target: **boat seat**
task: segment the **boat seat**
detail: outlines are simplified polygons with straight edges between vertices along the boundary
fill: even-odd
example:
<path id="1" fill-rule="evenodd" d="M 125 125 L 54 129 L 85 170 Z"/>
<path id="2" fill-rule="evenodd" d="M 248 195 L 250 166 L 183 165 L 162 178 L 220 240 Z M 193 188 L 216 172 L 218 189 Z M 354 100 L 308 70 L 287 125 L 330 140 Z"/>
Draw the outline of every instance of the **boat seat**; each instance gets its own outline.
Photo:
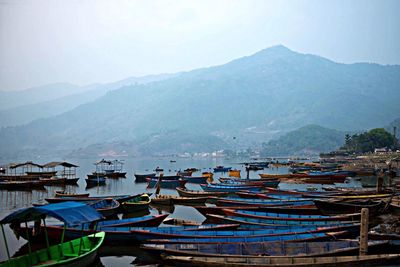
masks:
<path id="1" fill-rule="evenodd" d="M 83 252 L 88 252 L 92 250 L 88 248 L 87 248 L 81 248 L 82 253 Z"/>

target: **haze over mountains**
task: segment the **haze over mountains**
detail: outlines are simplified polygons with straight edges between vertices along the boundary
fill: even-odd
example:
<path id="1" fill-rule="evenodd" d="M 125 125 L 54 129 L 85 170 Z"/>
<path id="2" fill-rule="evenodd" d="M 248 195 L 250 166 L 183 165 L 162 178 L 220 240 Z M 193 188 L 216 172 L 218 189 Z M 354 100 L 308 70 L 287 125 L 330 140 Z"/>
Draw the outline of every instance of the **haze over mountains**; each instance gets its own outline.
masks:
<path id="1" fill-rule="evenodd" d="M 348 64 L 340 64 L 318 56 L 297 53 L 282 46 L 276 46 L 261 51 L 251 56 L 240 58 L 224 65 L 190 71 L 158 81 L 141 84 L 128 85 L 108 92 L 103 95 L 58 115 L 34 121 L 22 126 L 2 128 L 0 134 L 1 157 L 13 157 L 26 153 L 50 153 L 54 154 L 67 153 L 97 144 L 100 151 L 102 145 L 123 143 L 128 145 L 128 155 L 209 151 L 223 148 L 259 146 L 264 142 L 305 125 L 314 124 L 342 131 L 353 131 L 385 126 L 400 116 L 400 106 L 397 102 L 400 98 L 400 66 L 387 66 L 366 63 Z"/>
<path id="2" fill-rule="evenodd" d="M 21 91 L 0 91 L 0 127 L 9 126 L 15 126 L 28 123 L 36 119 L 49 117 L 57 115 L 72 109 L 82 104 L 92 101 L 110 91 L 124 86 L 136 84 L 142 84 L 165 79 L 178 75 L 179 74 L 160 74 L 158 75 L 151 75 L 140 77 L 132 77 L 111 83 L 103 84 L 93 84 L 85 86 L 80 86 L 67 83 L 61 83 L 51 84 L 43 86 L 31 88 Z"/>

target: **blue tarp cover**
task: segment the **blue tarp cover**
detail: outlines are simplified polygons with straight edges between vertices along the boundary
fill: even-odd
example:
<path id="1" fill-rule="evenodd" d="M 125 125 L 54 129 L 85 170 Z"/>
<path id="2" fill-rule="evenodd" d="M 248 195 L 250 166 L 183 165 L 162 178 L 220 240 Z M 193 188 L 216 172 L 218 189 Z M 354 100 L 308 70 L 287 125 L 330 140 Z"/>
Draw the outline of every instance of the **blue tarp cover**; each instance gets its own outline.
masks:
<path id="1" fill-rule="evenodd" d="M 37 219 L 46 217 L 47 215 L 55 218 L 66 223 L 69 226 L 82 224 L 83 223 L 87 223 L 102 219 L 103 217 L 100 213 L 93 208 L 83 203 L 69 201 L 59 203 L 46 205 L 44 206 L 32 207 L 21 209 L 7 216 L 0 221 L 0 224 L 16 223 L 28 221 L 32 221 Z"/>

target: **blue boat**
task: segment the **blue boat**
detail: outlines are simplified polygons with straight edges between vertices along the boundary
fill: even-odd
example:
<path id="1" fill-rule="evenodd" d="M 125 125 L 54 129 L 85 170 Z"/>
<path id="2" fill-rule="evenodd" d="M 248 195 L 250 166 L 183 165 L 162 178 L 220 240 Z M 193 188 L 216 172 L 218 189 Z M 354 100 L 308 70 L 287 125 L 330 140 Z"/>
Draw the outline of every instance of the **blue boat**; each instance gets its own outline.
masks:
<path id="1" fill-rule="evenodd" d="M 234 186 L 224 185 L 206 184 L 202 184 L 200 185 L 204 191 L 223 192 L 236 192 L 242 190 L 246 190 L 256 192 L 256 191 L 260 191 L 262 187 L 260 186 Z"/>
<path id="2" fill-rule="evenodd" d="M 207 183 L 207 181 L 208 177 L 202 176 L 184 176 L 182 177 L 183 179 L 188 181 L 188 183 L 192 183 L 201 184 Z"/>
<path id="3" fill-rule="evenodd" d="M 221 185 L 240 185 L 244 186 L 249 185 L 260 185 L 268 187 L 276 187 L 278 186 L 280 182 L 279 180 L 273 181 L 269 181 L 266 179 L 262 180 L 264 181 L 259 181 L 255 182 L 250 180 L 251 181 L 238 181 L 238 179 L 227 179 L 225 178 L 222 182 L 221 180 Z"/>
<path id="4" fill-rule="evenodd" d="M 115 215 L 119 212 L 120 203 L 116 200 L 112 198 L 108 198 L 100 200 L 99 200 L 95 202 L 87 204 L 90 206 L 94 208 L 99 212 L 105 217 L 109 217 Z"/>
<path id="5" fill-rule="evenodd" d="M 335 221 L 342 220 L 352 220 L 356 219 L 358 222 L 360 218 L 360 214 L 355 214 L 335 216 L 315 215 L 308 215 L 288 214 L 276 213 L 259 211 L 237 210 L 235 210 L 236 213 L 246 215 L 261 217 L 269 218 L 273 218 L 279 220 L 307 220 L 326 221 L 331 220 Z"/>
<path id="6" fill-rule="evenodd" d="M 275 256 L 326 256 L 330 256 L 338 254 L 343 255 L 343 253 L 356 253 L 359 249 L 359 242 L 354 240 L 340 240 L 342 241 L 300 242 L 257 242 L 247 243 L 244 245 L 241 243 L 226 243 L 204 244 L 199 243 L 185 244 L 145 244 L 140 247 L 148 252 L 159 257 L 161 253 L 167 253 L 173 255 L 204 256 L 213 257 L 217 256 L 234 257 L 239 257 L 247 255 L 256 256 L 262 255 Z M 387 244 L 387 241 L 373 241 L 368 243 L 368 247 L 374 246 L 375 247 Z"/>
<path id="7" fill-rule="evenodd" d="M 248 205 L 277 206 L 295 206 L 310 205 L 314 205 L 314 202 L 311 200 L 285 200 L 263 199 L 257 199 L 237 198 L 234 197 L 230 198 L 218 198 L 216 202 L 217 206 L 244 206 Z"/>
<path id="8" fill-rule="evenodd" d="M 167 214 L 164 214 L 160 215 L 151 215 L 140 217 L 135 218 L 131 218 L 116 220 L 107 220 L 98 222 L 98 227 L 124 227 L 133 226 L 137 227 L 142 226 L 157 226 L 161 224 L 164 219 L 169 215 Z"/>
<path id="9" fill-rule="evenodd" d="M 248 217 L 232 216 L 226 216 L 210 214 L 206 214 L 206 223 L 231 223 L 250 224 L 262 226 L 268 226 L 273 225 L 282 226 L 286 225 L 289 226 L 291 225 L 296 226 L 300 225 L 309 226 L 315 225 L 316 226 L 322 227 L 345 226 L 355 226 L 359 227 L 359 223 L 355 223 L 348 221 L 300 221 L 278 220 L 272 220 L 253 218 Z"/>
<path id="10" fill-rule="evenodd" d="M 183 238 L 167 239 L 152 239 L 146 240 L 146 243 L 169 244 L 178 243 L 189 243 L 187 244 L 196 243 L 204 243 L 237 242 L 247 243 L 250 242 L 258 242 L 287 241 L 291 241 L 295 242 L 304 241 L 333 240 L 341 236 L 345 236 L 349 233 L 346 231 L 340 231 L 342 232 L 330 233 L 313 233 L 297 234 L 285 235 L 263 236 L 258 236 L 254 237 L 248 236 L 223 237 L 207 238 L 189 238 L 181 239 Z"/>
<path id="11" fill-rule="evenodd" d="M 216 166 L 217 167 L 213 168 L 214 172 L 227 172 L 231 170 L 232 168 L 232 167 Z"/>
<path id="12" fill-rule="evenodd" d="M 316 230 L 304 229 L 300 232 L 291 232 L 286 229 L 277 229 L 255 230 L 236 230 L 228 231 L 230 230 L 204 231 L 205 230 L 197 231 L 185 231 L 181 229 L 175 227 L 163 228 L 162 227 L 153 229 L 143 228 L 145 229 L 130 229 L 130 233 L 134 234 L 136 241 L 143 242 L 149 239 L 168 239 L 172 238 L 176 239 L 199 238 L 207 238 L 232 237 L 256 237 L 279 236 L 298 234 L 303 234 L 317 232 L 334 232 L 343 230 L 343 226 L 338 227 L 333 227 L 317 228 Z M 102 228 L 98 230 L 108 233 L 110 228 Z"/>
<path id="13" fill-rule="evenodd" d="M 166 227 L 121 227 L 101 226 L 97 227 L 96 231 L 100 231 L 102 230 L 106 231 L 106 235 L 105 242 L 109 244 L 136 244 L 144 240 L 140 236 L 138 237 L 135 231 L 152 232 L 158 231 L 160 233 L 164 232 L 167 233 L 172 231 L 192 233 L 193 232 L 201 232 L 210 229 L 227 229 L 240 226 L 237 224 L 226 224 L 224 225 L 198 226 Z M 82 227 L 66 227 L 64 235 L 66 239 L 73 239 L 79 237 L 83 234 L 90 234 L 95 232 L 90 224 L 86 224 Z M 56 240 L 60 240 L 64 228 L 59 225 L 47 225 L 45 228 L 48 234 L 49 238 Z M 16 230 L 19 236 L 20 236 L 27 240 L 27 233 L 30 233 L 30 240 L 40 241 L 44 241 L 44 234 L 32 236 L 33 228 L 29 227 L 27 230 L 25 227 L 21 227 Z M 168 216 L 168 214 L 158 216 Z M 198 229 L 202 231 L 194 231 Z M 225 230 L 219 230 L 222 232 Z"/>
<path id="14" fill-rule="evenodd" d="M 160 187 L 163 188 L 169 188 L 174 189 L 177 187 L 184 187 L 187 182 L 187 180 L 179 178 L 178 180 L 161 180 L 160 183 Z M 148 183 L 148 188 L 155 188 L 159 180 L 158 179 L 146 178 L 146 180 Z"/>

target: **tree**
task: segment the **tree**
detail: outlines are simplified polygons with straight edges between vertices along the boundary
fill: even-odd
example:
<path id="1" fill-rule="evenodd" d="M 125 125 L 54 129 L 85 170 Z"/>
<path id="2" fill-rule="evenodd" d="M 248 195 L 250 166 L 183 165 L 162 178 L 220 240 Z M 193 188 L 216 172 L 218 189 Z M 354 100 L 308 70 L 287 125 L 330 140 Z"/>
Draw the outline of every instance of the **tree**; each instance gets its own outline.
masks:
<path id="1" fill-rule="evenodd" d="M 370 132 L 365 132 L 360 134 L 356 134 L 350 137 L 351 136 L 346 135 L 345 140 L 345 144 L 342 148 L 350 152 L 363 153 L 369 152 L 373 152 L 375 148 L 381 148 L 385 147 L 390 148 L 395 148 L 397 144 L 397 140 L 392 134 L 388 133 L 385 129 L 381 128 L 377 128 L 369 131 Z"/>

